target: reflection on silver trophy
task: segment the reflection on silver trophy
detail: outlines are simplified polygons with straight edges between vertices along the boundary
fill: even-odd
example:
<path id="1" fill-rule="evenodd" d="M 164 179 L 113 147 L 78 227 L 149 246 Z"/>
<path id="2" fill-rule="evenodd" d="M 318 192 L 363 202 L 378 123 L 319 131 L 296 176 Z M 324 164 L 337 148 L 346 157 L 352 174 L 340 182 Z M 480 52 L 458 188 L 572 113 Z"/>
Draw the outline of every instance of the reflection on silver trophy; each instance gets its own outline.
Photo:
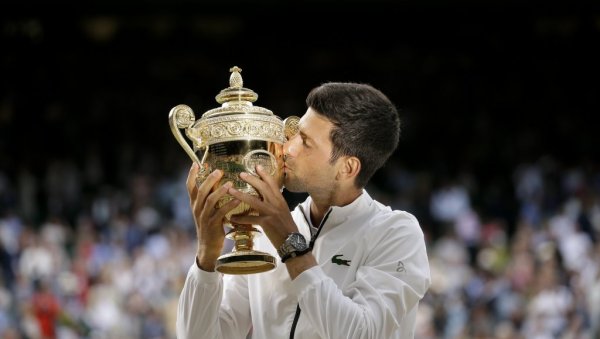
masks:
<path id="1" fill-rule="evenodd" d="M 224 174 L 219 185 L 231 181 L 237 190 L 257 196 L 261 196 L 252 186 L 239 178 L 239 173 L 247 172 L 256 176 L 255 165 L 261 165 L 283 186 L 283 144 L 287 138 L 296 134 L 298 130 L 298 117 L 294 116 L 282 120 L 267 109 L 253 105 L 259 96 L 253 91 L 244 87 L 240 68 L 232 66 L 228 89 L 223 89 L 216 97 L 216 101 L 222 106 L 207 111 L 197 121 L 191 108 L 185 105 L 179 105 L 171 109 L 169 116 L 170 127 L 175 137 L 188 155 L 200 167 L 197 182 L 199 186 L 213 170 L 220 169 Z M 247 274 L 264 272 L 273 269 L 276 265 L 276 259 L 270 254 L 253 249 L 253 239 L 262 232 L 254 225 L 232 224 L 229 219 L 233 215 L 255 214 L 248 204 L 242 202 L 224 218 L 223 223 L 230 228 L 226 237 L 233 240 L 234 246 L 231 252 L 222 255 L 217 259 L 216 270 L 226 274 Z M 232 196 L 227 195 L 218 201 L 218 208 L 231 200 Z M 192 144 L 191 147 L 181 133 L 182 128 Z"/>

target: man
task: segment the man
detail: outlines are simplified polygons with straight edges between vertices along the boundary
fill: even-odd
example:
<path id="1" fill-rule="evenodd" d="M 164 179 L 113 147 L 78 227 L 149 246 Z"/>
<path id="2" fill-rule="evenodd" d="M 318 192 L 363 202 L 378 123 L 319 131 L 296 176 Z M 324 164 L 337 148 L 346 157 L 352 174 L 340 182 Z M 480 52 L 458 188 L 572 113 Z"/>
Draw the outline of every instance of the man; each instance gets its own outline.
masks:
<path id="1" fill-rule="evenodd" d="M 179 302 L 177 328 L 178 338 L 245 338 L 251 331 L 253 338 L 413 338 L 418 304 L 430 285 L 430 274 L 423 233 L 416 219 L 408 212 L 394 211 L 372 199 L 364 189 L 374 172 L 384 164 L 397 146 L 400 130 L 398 111 L 383 93 L 369 85 L 350 83 L 327 83 L 312 90 L 306 100 L 308 108 L 299 123 L 299 133 L 284 144 L 285 187 L 292 192 L 308 192 L 310 196 L 291 213 L 276 181 L 259 166 L 256 170 L 258 177 L 244 173 L 239 176 L 258 190 L 263 199 L 239 192 L 228 183 L 213 189 L 223 174 L 216 170 L 197 188 L 195 182 L 198 169 L 195 164 L 190 171 L 187 183 L 198 234 L 198 250 L 195 264 L 190 268 Z M 231 219 L 239 224 L 259 224 L 267 236 L 256 239 L 255 249 L 282 256 L 281 261 L 273 271 L 250 275 L 223 275 L 213 270 L 223 247 L 224 235 L 221 219 L 241 201 L 247 203 L 259 212 L 259 216 L 239 216 Z M 227 193 L 235 199 L 216 210 L 216 202 Z"/>

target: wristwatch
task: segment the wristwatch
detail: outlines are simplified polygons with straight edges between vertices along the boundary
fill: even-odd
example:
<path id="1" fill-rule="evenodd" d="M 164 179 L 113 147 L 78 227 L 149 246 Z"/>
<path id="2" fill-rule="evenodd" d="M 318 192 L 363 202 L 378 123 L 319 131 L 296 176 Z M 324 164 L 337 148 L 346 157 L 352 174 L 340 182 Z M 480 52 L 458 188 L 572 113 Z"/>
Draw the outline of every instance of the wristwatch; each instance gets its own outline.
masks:
<path id="1" fill-rule="evenodd" d="M 305 237 L 301 233 L 295 232 L 294 233 L 290 233 L 284 242 L 278 250 L 278 253 L 283 263 L 287 260 L 294 257 L 302 255 L 310 251 L 310 250 Z"/>

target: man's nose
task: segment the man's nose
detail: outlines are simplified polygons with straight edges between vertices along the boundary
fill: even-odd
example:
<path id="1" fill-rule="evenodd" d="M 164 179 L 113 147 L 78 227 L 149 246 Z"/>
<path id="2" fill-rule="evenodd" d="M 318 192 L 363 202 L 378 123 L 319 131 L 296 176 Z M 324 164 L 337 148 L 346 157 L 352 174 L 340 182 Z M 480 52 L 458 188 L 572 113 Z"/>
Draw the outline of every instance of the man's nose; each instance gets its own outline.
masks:
<path id="1" fill-rule="evenodd" d="M 295 157 L 297 153 L 298 147 L 298 141 L 301 139 L 298 133 L 296 135 L 292 137 L 284 143 L 283 149 L 284 153 L 284 157 L 288 156 Z"/>

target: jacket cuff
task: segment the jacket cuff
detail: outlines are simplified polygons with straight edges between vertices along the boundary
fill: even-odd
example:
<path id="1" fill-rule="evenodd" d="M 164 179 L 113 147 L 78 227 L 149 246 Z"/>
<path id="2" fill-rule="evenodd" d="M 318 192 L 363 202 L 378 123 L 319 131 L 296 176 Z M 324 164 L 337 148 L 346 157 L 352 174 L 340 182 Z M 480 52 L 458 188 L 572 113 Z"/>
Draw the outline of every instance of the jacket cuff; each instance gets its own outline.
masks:
<path id="1" fill-rule="evenodd" d="M 199 268 L 195 261 L 190 268 L 188 272 L 188 277 L 199 283 L 208 284 L 215 284 L 219 283 L 222 278 L 222 274 L 216 271 L 213 272 L 205 271 Z"/>
<path id="2" fill-rule="evenodd" d="M 298 299 L 307 291 L 321 282 L 326 279 L 328 279 L 328 277 L 324 272 L 321 267 L 317 265 L 308 269 L 301 273 L 292 281 L 291 288 L 292 293 L 296 295 Z"/>

